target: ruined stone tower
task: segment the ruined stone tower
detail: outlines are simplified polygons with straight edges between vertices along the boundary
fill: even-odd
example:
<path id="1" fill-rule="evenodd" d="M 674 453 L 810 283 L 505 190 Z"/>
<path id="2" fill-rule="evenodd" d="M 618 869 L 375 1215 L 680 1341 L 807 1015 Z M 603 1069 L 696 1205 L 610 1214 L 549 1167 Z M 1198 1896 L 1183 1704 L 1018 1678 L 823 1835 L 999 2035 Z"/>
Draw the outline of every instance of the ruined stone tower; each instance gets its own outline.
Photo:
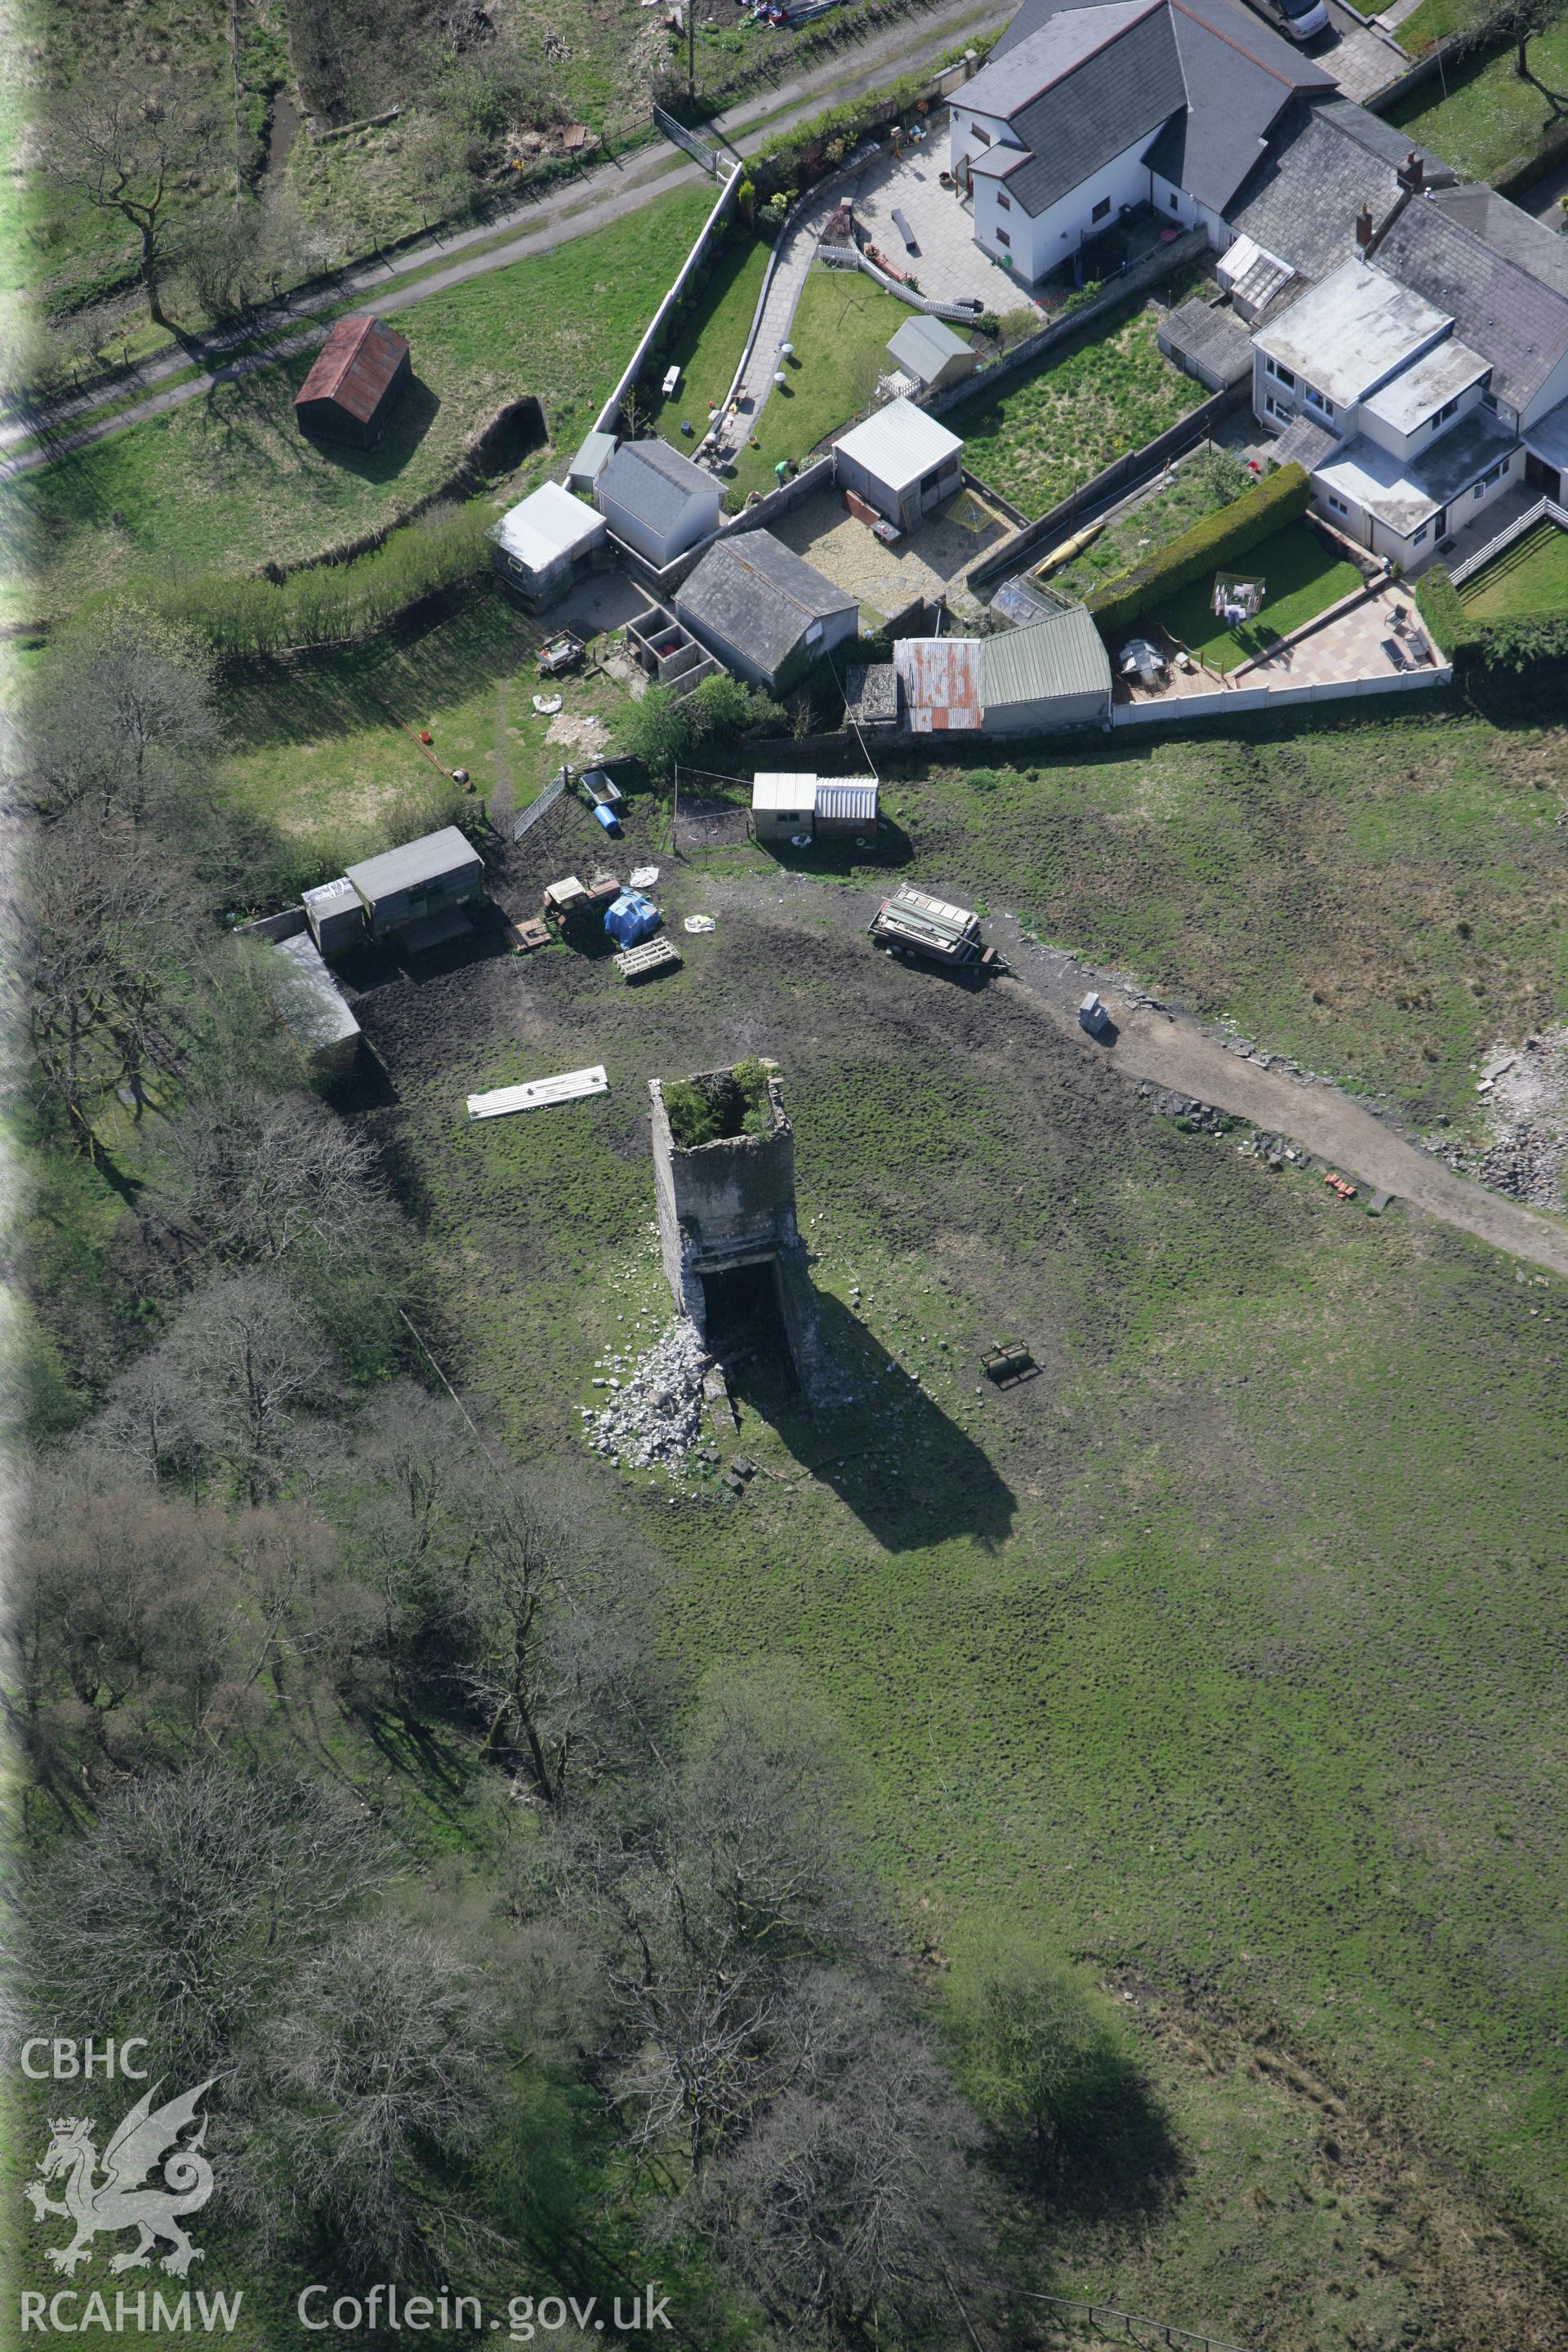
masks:
<path id="1" fill-rule="evenodd" d="M 752 1109 L 760 1132 L 745 1132 L 740 1121 L 745 1103 L 732 1069 L 696 1074 L 689 1083 L 708 1099 L 721 1131 L 712 1139 L 689 1146 L 676 1141 L 661 1081 L 650 1081 L 656 1196 L 664 1266 L 677 1306 L 708 1339 L 715 1292 L 743 1273 L 766 1270 L 796 1378 L 807 1397 L 821 1402 L 832 1385 L 795 1213 L 793 1135 L 775 1065 L 768 1063 L 762 1102 Z"/>

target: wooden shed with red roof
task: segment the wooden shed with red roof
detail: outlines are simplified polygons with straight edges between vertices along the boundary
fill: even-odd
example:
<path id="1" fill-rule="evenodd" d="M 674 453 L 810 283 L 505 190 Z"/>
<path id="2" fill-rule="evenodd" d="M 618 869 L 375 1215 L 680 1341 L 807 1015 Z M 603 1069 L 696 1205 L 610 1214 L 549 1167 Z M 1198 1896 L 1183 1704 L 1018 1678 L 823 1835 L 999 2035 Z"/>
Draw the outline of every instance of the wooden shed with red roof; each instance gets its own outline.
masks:
<path id="1" fill-rule="evenodd" d="M 374 316 L 355 316 L 336 320 L 296 397 L 295 411 L 300 431 L 313 438 L 368 450 L 380 441 L 394 404 L 411 373 L 410 348 L 406 341 Z"/>

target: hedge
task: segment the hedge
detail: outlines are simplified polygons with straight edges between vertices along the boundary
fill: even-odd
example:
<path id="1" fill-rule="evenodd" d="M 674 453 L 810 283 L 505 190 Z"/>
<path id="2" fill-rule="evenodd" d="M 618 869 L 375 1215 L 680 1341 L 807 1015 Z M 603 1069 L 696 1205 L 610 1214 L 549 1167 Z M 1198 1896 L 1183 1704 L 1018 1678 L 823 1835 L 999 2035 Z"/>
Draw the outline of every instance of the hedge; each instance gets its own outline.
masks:
<path id="1" fill-rule="evenodd" d="M 488 574 L 491 558 L 486 532 L 490 513 L 480 501 L 436 509 L 416 522 L 393 531 L 376 550 L 354 560 L 320 564 L 282 578 L 207 576 L 147 592 L 163 613 L 202 635 L 221 656 L 241 659 L 350 642 L 372 635 L 433 595 L 448 592 Z"/>
<path id="2" fill-rule="evenodd" d="M 1151 605 L 1161 602 L 1208 572 L 1219 569 L 1304 513 L 1310 499 L 1310 481 L 1302 466 L 1290 463 L 1253 486 L 1236 500 L 1198 522 L 1132 567 L 1093 590 L 1085 602 L 1103 632 L 1114 633 L 1138 618 Z"/>
<path id="3" fill-rule="evenodd" d="M 1415 600 L 1437 647 L 1451 662 L 1457 675 L 1501 670 L 1522 673 L 1539 665 L 1568 662 L 1568 609 L 1489 620 L 1473 617 L 1468 611 L 1446 567 L 1439 564 L 1430 568 L 1415 585 Z"/>

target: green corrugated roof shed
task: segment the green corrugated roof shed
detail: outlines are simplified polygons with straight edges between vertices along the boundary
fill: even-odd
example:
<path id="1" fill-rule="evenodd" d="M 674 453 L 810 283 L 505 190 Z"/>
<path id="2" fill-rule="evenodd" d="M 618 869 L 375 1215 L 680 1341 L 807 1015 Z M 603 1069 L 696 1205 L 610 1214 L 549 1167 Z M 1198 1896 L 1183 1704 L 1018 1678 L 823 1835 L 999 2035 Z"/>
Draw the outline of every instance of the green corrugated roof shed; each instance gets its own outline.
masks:
<path id="1" fill-rule="evenodd" d="M 1029 626 L 993 635 L 983 640 L 983 708 L 986 713 L 1009 705 L 1097 694 L 1109 701 L 1111 681 L 1109 658 L 1096 625 L 1085 608 L 1074 605 Z"/>

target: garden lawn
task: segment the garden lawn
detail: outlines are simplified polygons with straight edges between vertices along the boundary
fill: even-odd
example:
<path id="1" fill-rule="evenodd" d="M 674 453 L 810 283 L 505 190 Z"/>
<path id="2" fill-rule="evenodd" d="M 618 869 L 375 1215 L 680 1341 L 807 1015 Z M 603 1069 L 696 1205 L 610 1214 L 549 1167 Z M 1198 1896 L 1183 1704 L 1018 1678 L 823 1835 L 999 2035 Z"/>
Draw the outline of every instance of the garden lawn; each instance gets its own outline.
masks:
<path id="1" fill-rule="evenodd" d="M 1529 617 L 1548 612 L 1568 612 L 1568 532 L 1545 520 L 1465 582 L 1458 592 L 1466 610 L 1479 619 Z"/>
<path id="2" fill-rule="evenodd" d="M 672 344 L 647 370 L 644 399 L 653 430 L 688 455 L 708 428 L 710 404 L 722 403 L 740 362 L 762 288 L 767 262 L 767 248 L 750 233 L 737 226 L 727 242 L 694 310 Z M 677 394 L 666 403 L 658 390 L 666 368 L 679 363 L 683 376 Z M 682 421 L 692 423 L 693 436 L 680 434 Z"/>
<path id="3" fill-rule="evenodd" d="M 1164 628 L 1172 636 L 1223 671 L 1229 672 L 1361 585 L 1362 574 L 1349 561 L 1332 556 L 1309 525 L 1297 520 L 1237 561 L 1237 571 L 1243 579 L 1263 578 L 1267 592 L 1257 619 L 1241 629 L 1230 630 L 1212 613 L 1213 577 L 1206 574 L 1148 614 L 1148 619 Z"/>
<path id="4" fill-rule="evenodd" d="M 879 378 L 894 367 L 886 343 L 912 313 L 865 275 L 815 266 L 809 270 L 790 331 L 795 359 L 785 363 L 789 387 L 773 390 L 755 426 L 759 448 L 742 445 L 725 503 L 734 509 L 752 489 L 766 491 L 775 487 L 774 466 L 784 457 L 804 465 L 817 443 L 848 425 L 857 413 L 869 404 Z"/>
<path id="5" fill-rule="evenodd" d="M 1568 21 L 1562 21 L 1529 44 L 1530 79 L 1519 77 L 1512 43 L 1447 66 L 1443 75 L 1390 108 L 1387 120 L 1469 178 L 1496 182 L 1536 154 L 1563 121 L 1562 93 L 1568 89 Z"/>
<path id="6" fill-rule="evenodd" d="M 394 321 L 412 344 L 414 374 L 379 448 L 368 453 L 318 447 L 298 433 L 291 404 L 314 351 L 251 373 L 8 484 L 0 492 L 0 556 L 13 582 L 5 617 L 61 616 L 94 590 L 210 571 L 242 573 L 268 559 L 293 563 L 395 520 L 449 476 L 477 424 L 506 400 L 537 390 L 554 445 L 569 449 L 587 427 L 687 253 L 710 205 L 707 189 L 675 193 L 625 221 L 409 306 Z"/>
<path id="7" fill-rule="evenodd" d="M 1155 344 L 1159 314 L 1150 304 L 1129 317 L 1115 318 L 1063 357 L 1050 360 L 985 404 L 965 405 L 944 420 L 965 439 L 965 465 L 980 478 L 1032 517 L 1042 514 L 1120 457 L 1156 437 L 1207 397 L 1202 386 L 1163 357 Z"/>

